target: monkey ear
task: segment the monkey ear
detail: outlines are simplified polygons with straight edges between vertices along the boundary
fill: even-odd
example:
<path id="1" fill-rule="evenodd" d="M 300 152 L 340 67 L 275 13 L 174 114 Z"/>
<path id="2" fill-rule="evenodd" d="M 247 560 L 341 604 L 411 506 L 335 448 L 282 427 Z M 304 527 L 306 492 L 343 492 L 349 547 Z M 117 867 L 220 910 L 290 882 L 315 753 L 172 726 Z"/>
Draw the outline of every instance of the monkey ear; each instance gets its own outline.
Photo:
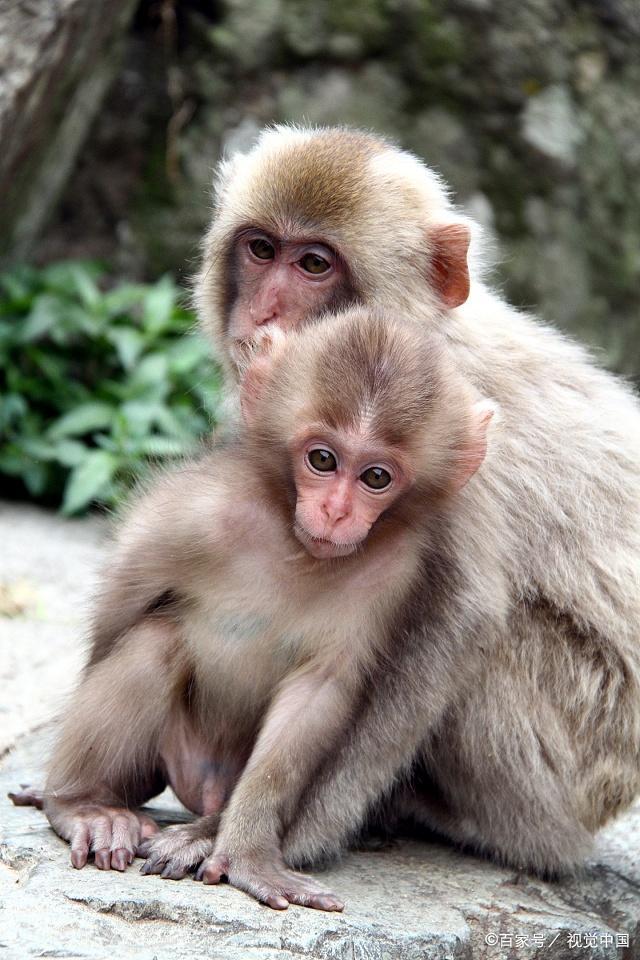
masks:
<path id="1" fill-rule="evenodd" d="M 464 303 L 468 297 L 470 284 L 467 257 L 471 236 L 469 228 L 465 223 L 459 222 L 436 227 L 430 234 L 432 250 L 431 269 L 431 282 L 447 307 L 454 308 Z"/>
<path id="2" fill-rule="evenodd" d="M 479 468 L 485 459 L 487 448 L 487 435 L 490 422 L 498 412 L 498 406 L 493 400 L 484 399 L 475 403 L 472 408 L 472 421 L 470 434 L 464 446 L 461 450 L 458 465 L 458 469 L 454 482 L 455 491 L 462 489 Z"/>

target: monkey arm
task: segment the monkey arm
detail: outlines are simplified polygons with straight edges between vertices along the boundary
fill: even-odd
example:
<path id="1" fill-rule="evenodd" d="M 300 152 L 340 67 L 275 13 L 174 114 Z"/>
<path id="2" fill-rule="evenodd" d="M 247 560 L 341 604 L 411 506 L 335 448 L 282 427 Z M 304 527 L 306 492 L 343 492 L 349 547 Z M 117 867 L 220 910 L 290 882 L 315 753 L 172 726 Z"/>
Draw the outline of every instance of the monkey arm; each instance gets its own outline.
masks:
<path id="1" fill-rule="evenodd" d="M 194 573 L 206 558 L 217 555 L 215 539 L 220 529 L 215 514 L 225 498 L 216 485 L 216 462 L 214 456 L 207 456 L 182 467 L 162 474 L 144 495 L 132 503 L 123 519 L 94 608 L 89 668 L 108 655 L 120 637 L 138 623 L 165 598 L 180 594 L 182 586 L 194 579 Z"/>
<path id="2" fill-rule="evenodd" d="M 478 659 L 470 649 L 477 640 L 491 642 L 491 625 L 470 622 L 468 609 L 449 607 L 446 620 L 433 625 L 431 635 L 428 623 L 412 632 L 401 656 L 381 673 L 352 729 L 335 756 L 306 790 L 283 839 L 284 861 L 295 866 L 317 862 L 337 855 L 360 830 L 370 809 L 388 793 L 401 776 L 407 772 L 428 734 L 442 717 L 453 696 L 463 692 L 472 675 L 468 665 Z M 464 630 L 465 619 L 470 626 Z"/>
<path id="3" fill-rule="evenodd" d="M 338 738 L 348 722 L 355 694 L 353 684 L 347 679 L 323 670 L 303 670 L 287 680 L 278 693 L 268 713 L 250 758 L 225 811 L 213 856 L 204 861 L 197 875 L 207 883 L 217 883 L 225 874 L 230 882 L 276 909 L 283 909 L 291 902 L 328 910 L 342 909 L 342 903 L 311 880 L 286 870 L 280 852 L 280 841 L 283 825 L 291 816 L 309 779 Z"/>

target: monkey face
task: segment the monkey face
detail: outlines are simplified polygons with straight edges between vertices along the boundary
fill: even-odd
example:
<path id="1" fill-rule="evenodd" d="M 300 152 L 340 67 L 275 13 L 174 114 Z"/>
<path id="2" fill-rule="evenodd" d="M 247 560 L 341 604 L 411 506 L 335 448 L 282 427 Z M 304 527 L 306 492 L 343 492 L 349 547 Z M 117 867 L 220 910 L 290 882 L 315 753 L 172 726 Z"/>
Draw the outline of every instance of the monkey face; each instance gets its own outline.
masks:
<path id="1" fill-rule="evenodd" d="M 323 559 L 345 556 L 355 551 L 366 539 L 373 524 L 408 486 L 408 477 L 389 447 L 369 443 L 366 436 L 342 431 L 323 430 L 321 435 L 317 432 L 304 436 L 295 444 L 292 454 L 296 492 L 294 534 L 312 556 Z"/>
<path id="2" fill-rule="evenodd" d="M 238 235 L 233 245 L 231 261 L 234 293 L 229 311 L 228 334 L 231 341 L 243 341 L 252 337 L 258 329 L 270 324 L 276 325 L 286 331 L 295 328 L 304 320 L 344 301 L 349 292 L 344 266 L 338 254 L 329 246 L 311 237 L 287 240 L 256 228 L 249 228 Z"/>

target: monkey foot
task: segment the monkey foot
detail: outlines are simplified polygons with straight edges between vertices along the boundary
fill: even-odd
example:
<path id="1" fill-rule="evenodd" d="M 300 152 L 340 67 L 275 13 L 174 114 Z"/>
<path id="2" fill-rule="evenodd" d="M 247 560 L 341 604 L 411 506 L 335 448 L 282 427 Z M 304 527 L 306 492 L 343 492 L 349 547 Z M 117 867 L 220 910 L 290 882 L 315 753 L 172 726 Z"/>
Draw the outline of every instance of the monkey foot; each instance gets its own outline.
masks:
<path id="1" fill-rule="evenodd" d="M 230 857 L 223 854 L 215 854 L 202 863 L 196 874 L 196 879 L 201 880 L 206 884 L 218 884 L 225 875 L 230 884 L 242 890 L 273 909 L 286 909 L 291 903 L 325 911 L 342 911 L 345 904 L 332 893 L 322 889 L 318 883 L 305 875 L 287 869 L 283 864 L 250 856 L 236 856 Z"/>
<path id="2" fill-rule="evenodd" d="M 147 875 L 158 874 L 165 879 L 179 880 L 196 868 L 214 851 L 215 838 L 197 835 L 197 822 L 186 826 L 168 827 L 158 835 L 147 840 L 138 850 L 139 855 L 147 858 L 140 872 Z"/>
<path id="3" fill-rule="evenodd" d="M 93 852 L 95 865 L 98 869 L 124 871 L 132 862 L 142 841 L 158 832 L 158 826 L 150 817 L 128 809 L 87 803 L 65 805 L 47 802 L 46 811 L 52 825 L 58 834 L 69 841 L 71 846 L 71 862 L 76 869 L 80 869 L 88 863 L 89 854 Z"/>

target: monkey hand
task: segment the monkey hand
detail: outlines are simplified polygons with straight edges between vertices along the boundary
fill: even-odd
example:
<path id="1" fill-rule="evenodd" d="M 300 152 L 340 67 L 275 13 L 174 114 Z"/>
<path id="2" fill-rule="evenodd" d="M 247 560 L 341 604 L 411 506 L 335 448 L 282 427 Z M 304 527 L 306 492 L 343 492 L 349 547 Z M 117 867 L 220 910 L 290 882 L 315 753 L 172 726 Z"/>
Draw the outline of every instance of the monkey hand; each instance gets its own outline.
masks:
<path id="1" fill-rule="evenodd" d="M 85 802 L 70 803 L 47 799 L 44 804 L 44 809 L 54 830 L 71 845 L 71 862 L 77 870 L 86 865 L 91 851 L 94 855 L 94 862 L 98 869 L 124 871 L 132 862 L 142 841 L 159 831 L 157 824 L 149 816 L 121 807 L 115 807 Z"/>
<path id="2" fill-rule="evenodd" d="M 229 883 L 274 909 L 286 909 L 290 903 L 327 911 L 343 911 L 344 903 L 332 893 L 325 890 L 315 881 L 306 875 L 289 870 L 286 866 L 277 846 L 267 850 L 263 847 L 258 850 L 250 849 L 227 852 L 224 844 L 218 843 L 214 854 L 203 861 L 196 874 L 196 879 L 208 884 L 217 884 L 226 876 Z"/>
<path id="3" fill-rule="evenodd" d="M 139 855 L 145 857 L 146 861 L 141 868 L 141 873 L 147 875 L 158 874 L 165 879 L 179 880 L 195 869 L 213 852 L 215 844 L 215 830 L 217 826 L 217 818 L 204 817 L 189 824 L 169 827 L 143 843 L 139 849 Z"/>

